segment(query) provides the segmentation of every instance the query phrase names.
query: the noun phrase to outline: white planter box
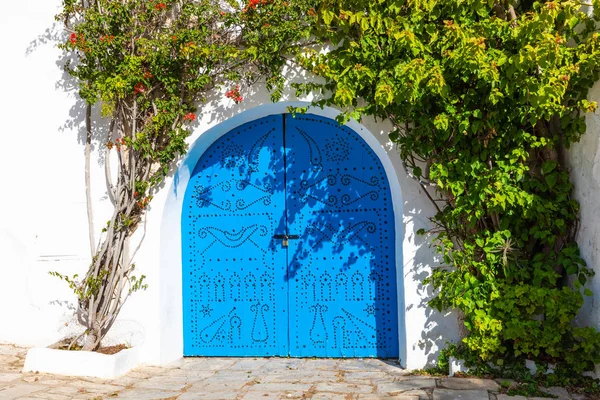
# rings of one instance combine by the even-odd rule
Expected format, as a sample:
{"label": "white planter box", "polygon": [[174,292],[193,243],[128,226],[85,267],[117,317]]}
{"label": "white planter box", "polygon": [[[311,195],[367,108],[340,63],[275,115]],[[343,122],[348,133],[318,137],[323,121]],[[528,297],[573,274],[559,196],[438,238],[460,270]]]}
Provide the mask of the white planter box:
{"label": "white planter box", "polygon": [[123,350],[113,355],[108,355],[94,352],[84,351],[73,351],[53,349],[52,348],[33,348],[28,351],[24,365],[23,372],[33,372],[37,371],[47,373],[74,376],[85,376],[96,377],[106,379],[112,379],[122,375],[139,365],[139,352],[138,347]]}

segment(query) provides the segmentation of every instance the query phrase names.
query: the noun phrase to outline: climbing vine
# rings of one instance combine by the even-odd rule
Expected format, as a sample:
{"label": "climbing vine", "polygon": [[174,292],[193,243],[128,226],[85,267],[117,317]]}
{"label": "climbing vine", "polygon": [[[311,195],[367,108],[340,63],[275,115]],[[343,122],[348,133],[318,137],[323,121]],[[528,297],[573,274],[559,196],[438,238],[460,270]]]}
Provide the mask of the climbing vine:
{"label": "climbing vine", "polygon": [[600,71],[600,37],[597,23],[600,18],[600,2],[594,0],[593,5],[571,0],[538,1],[424,0],[325,0],[313,11],[313,34],[332,45],[330,52],[305,51],[298,61],[308,70],[325,79],[325,83],[310,82],[296,85],[299,94],[321,90],[326,97],[317,104],[333,104],[348,109],[346,116],[358,119],[365,115],[389,119],[395,128],[389,136],[396,144],[408,171],[429,193],[437,211],[428,234],[443,260],[426,281],[438,290],[429,304],[441,310],[458,309],[463,316],[467,334],[462,340],[462,354],[474,363],[501,365],[524,358],[556,363],[575,372],[591,368],[600,358],[600,334],[592,328],[574,327],[573,320],[590,290],[582,288],[593,271],[581,260],[575,239],[579,205],[572,197],[572,186],[562,153],[586,131],[584,114],[595,112],[597,104],[587,99],[588,89],[598,80]]}
{"label": "climbing vine", "polygon": [[[225,97],[236,103],[243,102],[243,90],[259,79],[265,79],[275,98],[281,94],[283,87],[282,70],[287,58],[293,57],[299,45],[307,41],[306,28],[308,2],[293,3],[276,0],[251,0],[247,3],[200,0],[64,0],[57,20],[64,22],[68,37],[60,47],[74,60],[66,69],[79,82],[79,95],[88,105],[87,117],[88,141],[91,135],[90,106],[99,105],[103,116],[111,122],[104,144],[108,195],[114,207],[112,215],[104,228],[97,249],[92,242],[93,258],[89,269],[83,278],[53,274],[67,281],[78,297],[81,321],[85,328],[84,349],[95,350],[114,322],[129,294],[146,287],[144,276],[135,277],[134,251],[129,250],[129,240],[143,221],[154,194],[173,167],[174,161],[186,151],[186,140],[195,121],[202,114],[208,91],[223,89]],[[111,157],[116,157],[118,169],[114,174],[110,171]]]}

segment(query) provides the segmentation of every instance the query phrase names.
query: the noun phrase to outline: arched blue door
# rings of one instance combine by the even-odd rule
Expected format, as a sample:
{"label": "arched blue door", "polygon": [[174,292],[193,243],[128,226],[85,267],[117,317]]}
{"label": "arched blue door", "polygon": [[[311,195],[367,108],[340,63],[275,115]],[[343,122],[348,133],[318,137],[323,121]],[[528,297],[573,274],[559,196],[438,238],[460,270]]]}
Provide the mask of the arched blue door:
{"label": "arched blue door", "polygon": [[357,133],[329,119],[309,114],[293,116],[285,114],[266,117],[238,127],[215,142],[200,159],[193,173],[185,196],[182,220],[184,332],[184,355],[237,356],[398,357],[398,316],[396,290],[394,216],[388,182],[380,160]]}

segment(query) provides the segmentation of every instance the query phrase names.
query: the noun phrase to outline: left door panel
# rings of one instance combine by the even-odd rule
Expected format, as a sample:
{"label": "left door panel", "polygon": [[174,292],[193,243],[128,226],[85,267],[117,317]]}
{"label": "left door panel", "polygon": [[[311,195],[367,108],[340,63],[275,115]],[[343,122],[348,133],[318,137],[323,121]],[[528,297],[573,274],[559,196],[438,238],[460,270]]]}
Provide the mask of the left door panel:
{"label": "left door panel", "polygon": [[263,118],[236,128],[219,139],[203,154],[195,168],[186,191],[182,213],[183,314],[184,322],[184,356],[284,356],[288,355],[287,254],[280,242],[273,239],[274,234],[285,232],[285,189],[283,149],[283,120],[281,114]]}

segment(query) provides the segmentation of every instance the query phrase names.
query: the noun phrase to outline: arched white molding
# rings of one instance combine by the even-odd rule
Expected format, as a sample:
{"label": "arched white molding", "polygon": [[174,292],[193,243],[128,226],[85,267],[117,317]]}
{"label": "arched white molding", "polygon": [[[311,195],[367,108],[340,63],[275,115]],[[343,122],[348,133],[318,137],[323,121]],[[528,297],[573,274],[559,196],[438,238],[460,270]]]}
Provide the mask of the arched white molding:
{"label": "arched white molding", "polygon": [[[159,319],[160,360],[162,364],[181,358],[183,354],[182,280],[181,245],[181,221],[183,200],[191,174],[202,154],[219,138],[238,126],[269,115],[286,113],[289,107],[303,107],[311,105],[305,102],[281,102],[261,105],[240,113],[201,133],[193,143],[175,174],[165,201],[161,223],[159,279],[160,284]],[[399,177],[390,157],[377,138],[361,124],[353,120],[345,124],[361,136],[379,158],[385,170],[389,182],[394,210],[396,249],[396,276],[397,282],[399,359],[404,368],[407,363],[407,340],[405,318],[405,300],[403,258],[403,241],[404,237],[403,216],[403,200]],[[327,107],[322,108],[311,107],[307,112],[333,119],[341,113],[338,109]]]}

